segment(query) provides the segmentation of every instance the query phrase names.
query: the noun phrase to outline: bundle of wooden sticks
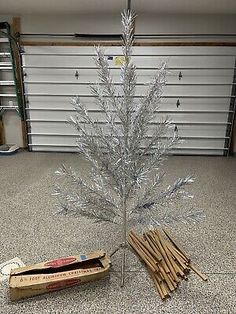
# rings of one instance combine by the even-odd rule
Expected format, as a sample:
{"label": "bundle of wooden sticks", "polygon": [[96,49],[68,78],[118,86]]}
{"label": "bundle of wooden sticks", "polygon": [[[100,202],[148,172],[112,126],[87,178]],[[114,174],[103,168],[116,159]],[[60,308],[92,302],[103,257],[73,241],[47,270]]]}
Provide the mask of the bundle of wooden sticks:
{"label": "bundle of wooden sticks", "polygon": [[203,280],[207,280],[207,276],[199,271],[178,243],[174,240],[169,231],[164,229],[160,230],[156,229],[157,230],[151,230],[143,234],[143,236],[139,236],[132,231],[129,234],[128,241],[140,258],[146,265],[148,271],[160,296],[163,300],[170,296],[170,293],[175,290],[182,279],[187,280],[187,275],[191,269]]}

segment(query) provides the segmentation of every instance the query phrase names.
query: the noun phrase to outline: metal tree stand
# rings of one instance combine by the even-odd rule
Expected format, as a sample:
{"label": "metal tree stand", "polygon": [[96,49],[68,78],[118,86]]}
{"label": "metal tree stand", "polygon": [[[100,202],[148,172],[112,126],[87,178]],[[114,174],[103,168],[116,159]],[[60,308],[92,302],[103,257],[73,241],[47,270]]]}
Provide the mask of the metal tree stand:
{"label": "metal tree stand", "polygon": [[125,282],[125,275],[126,259],[126,249],[128,248],[128,244],[126,239],[126,242],[121,243],[111,254],[110,256],[112,256],[114,255],[121,250],[122,250],[122,254],[121,269],[120,271],[121,275],[120,286],[123,287]]}
{"label": "metal tree stand", "polygon": [[111,257],[121,249],[122,251],[122,255],[121,272],[121,281],[120,286],[123,287],[124,285],[125,270],[126,264],[126,249],[128,248],[127,237],[127,213],[126,202],[125,197],[123,197],[122,206],[123,219],[122,230],[122,243],[111,253]]}
{"label": "metal tree stand", "polygon": [[126,250],[128,247],[127,241],[126,243],[122,243],[112,252],[110,256],[111,256],[115,255],[118,251],[122,249],[123,253],[122,251],[122,255],[121,272],[121,277],[120,286],[123,287],[124,285],[125,274],[126,260]]}

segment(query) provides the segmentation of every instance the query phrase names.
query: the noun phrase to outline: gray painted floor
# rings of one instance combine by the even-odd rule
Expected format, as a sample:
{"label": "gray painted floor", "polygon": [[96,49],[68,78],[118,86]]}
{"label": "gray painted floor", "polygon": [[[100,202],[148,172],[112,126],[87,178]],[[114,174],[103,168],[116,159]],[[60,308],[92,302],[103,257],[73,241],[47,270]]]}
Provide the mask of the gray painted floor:
{"label": "gray painted floor", "polygon": [[[126,275],[126,283],[124,288],[119,288],[119,254],[113,257],[113,270],[109,278],[99,282],[73,288],[37,297],[16,303],[9,303],[4,296],[0,297],[0,314],[59,313],[167,313],[184,314],[198,313],[217,314],[236,313],[236,174],[236,158],[210,157],[178,157],[170,158],[165,166],[169,179],[188,174],[193,174],[198,178],[191,190],[195,196],[191,203],[192,207],[205,211],[206,217],[200,224],[177,224],[172,227],[174,233],[181,241],[186,250],[192,258],[209,277],[208,282],[203,282],[193,274],[189,275],[189,280],[181,283],[179,288],[168,301],[162,302],[156,293],[150,279],[131,251],[128,256],[129,270]],[[17,256],[29,264],[72,254],[88,252],[102,247],[109,252],[120,242],[119,233],[115,226],[94,225],[91,221],[79,218],[55,216],[55,199],[51,196],[52,188],[58,178],[52,175],[62,162],[86,168],[85,162],[74,154],[38,153],[20,152],[14,156],[0,157],[1,192],[0,259],[0,263]]]}

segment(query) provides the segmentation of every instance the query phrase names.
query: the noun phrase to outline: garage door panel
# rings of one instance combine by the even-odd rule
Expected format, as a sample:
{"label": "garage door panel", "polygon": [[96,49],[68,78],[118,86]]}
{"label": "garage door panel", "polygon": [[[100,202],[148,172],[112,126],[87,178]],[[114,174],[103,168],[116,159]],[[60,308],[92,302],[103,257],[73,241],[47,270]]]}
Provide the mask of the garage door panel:
{"label": "garage door panel", "polygon": [[76,144],[76,139],[75,137],[61,136],[33,136],[34,142],[37,145],[49,145],[47,144],[56,145],[64,145],[75,146]]}
{"label": "garage door panel", "polygon": [[[162,98],[159,104],[161,110],[174,110],[177,112],[184,110],[212,110],[210,111],[219,110],[227,110],[228,112],[229,106],[229,99],[206,98],[204,99],[196,99],[176,97],[177,98]],[[73,109],[71,102],[72,97],[67,96],[63,97],[37,96],[28,96],[27,99],[29,102],[27,106],[32,109],[37,108],[56,108]],[[100,109],[96,104],[95,99],[91,97],[87,98],[80,97],[80,101],[89,109]],[[139,99],[134,102],[139,104]],[[179,104],[177,108],[177,102],[179,99]]]}
{"label": "garage door panel", "polygon": [[[192,154],[196,155],[198,154],[219,155],[220,151],[224,148],[220,142],[221,141],[213,140],[211,142],[205,141],[200,142],[199,140],[187,140],[182,143],[183,144],[179,144],[173,149],[172,153],[183,154]],[[34,150],[37,151],[43,150],[52,151],[76,151],[76,141],[79,140],[74,137],[68,137],[64,136],[58,137],[45,137],[34,136]]]}
{"label": "garage door panel", "polygon": [[[139,66],[146,67],[159,67],[164,62],[168,63],[168,67],[183,67],[181,68],[190,67],[206,67],[208,68],[231,67],[235,57],[207,56],[183,56],[160,57],[140,56],[132,56],[132,61],[138,68]],[[29,66],[33,66],[36,62],[38,67],[39,66],[47,67],[48,66],[52,67],[57,66],[72,67],[87,66],[95,66],[95,56],[71,56],[67,57],[54,55],[48,55],[47,57],[39,55],[37,56],[29,55],[25,55],[25,61]],[[113,67],[120,67],[115,56],[113,60],[109,60],[109,57],[106,57],[109,65]]]}
{"label": "garage door panel", "polygon": [[[227,122],[227,117],[228,117],[227,113],[225,114],[210,114],[206,113],[200,114],[188,114],[181,113],[177,114],[169,114],[169,115],[171,119],[174,123],[186,121],[191,122],[199,122],[199,121],[204,123],[221,122]],[[158,117],[159,117],[159,115],[155,115]]]}
{"label": "garage door panel", "polygon": [[4,81],[13,81],[14,79],[13,71],[1,71],[1,80]]}
{"label": "garage door panel", "polygon": [[[181,124],[177,124],[178,132],[179,137],[211,137],[209,138],[219,137],[223,139],[225,138],[225,125],[213,125],[213,126],[201,124],[197,125],[190,124],[186,125]],[[31,127],[31,133],[45,133],[68,134],[77,134],[77,132],[72,126],[65,122],[32,122]],[[151,136],[155,130],[156,126],[154,125],[150,125],[147,135]],[[106,126],[102,125],[104,131],[108,130]],[[64,117],[65,121],[70,117]],[[171,134],[172,130],[168,133]]]}
{"label": "garage door panel", "polygon": [[223,150],[215,149],[189,149],[183,148],[175,148],[173,151],[174,154],[177,155],[195,155],[193,156],[202,155],[213,156],[217,156],[221,155],[221,151]]}
{"label": "garage door panel", "polygon": [[[30,129],[30,133],[57,133],[62,134],[66,133],[68,134],[75,133],[73,127],[70,125],[64,122],[60,123],[44,122],[45,123],[37,122],[33,122],[31,125]],[[65,119],[66,121],[66,118]]]}
{"label": "garage door panel", "polygon": [[[196,95],[203,96],[218,95],[222,95],[229,96],[231,93],[231,86],[217,86],[217,91],[215,86],[186,86],[182,85],[174,86],[170,86],[166,85],[163,90],[164,91],[163,95],[177,95],[180,97],[183,95],[189,96]],[[74,83],[70,85],[66,84],[59,84],[55,83],[53,84],[28,84],[26,88],[26,92],[30,94],[39,93],[50,94],[63,94],[63,92],[73,95],[87,95],[91,94],[91,90],[89,85],[85,86]],[[141,96],[147,94],[148,89],[147,86],[136,86],[136,95]],[[118,85],[116,88],[117,92],[121,93],[122,87]]]}
{"label": "garage door panel", "polygon": [[[219,119],[223,122],[227,121],[227,114],[229,110],[229,99],[222,99],[221,102],[217,99],[188,99],[174,98],[172,99],[162,99],[158,105],[157,103],[157,110],[168,116],[172,116],[174,115],[177,119],[183,114],[187,111],[186,118],[189,122],[190,115],[200,121],[202,117],[207,119],[211,117],[211,121],[219,121]],[[31,117],[36,118],[38,114],[43,115],[52,117],[56,117],[56,113],[66,116],[75,113],[74,107],[71,103],[72,97],[28,97],[29,101],[27,105],[27,111],[31,113]],[[81,96],[81,101],[86,107],[90,111],[101,111],[101,109],[96,103],[95,98],[82,98]],[[180,104],[177,108],[177,101]],[[138,104],[140,102],[137,101],[134,103]]]}
{"label": "garage door panel", "polygon": [[[199,114],[201,111],[209,113],[215,113],[216,117],[222,113],[228,112],[229,108],[229,99],[222,99],[222,103],[213,102],[213,99],[201,99],[201,102],[196,102],[196,99],[191,99],[173,98],[171,99],[162,99],[157,105],[157,110],[158,110],[169,115],[173,113],[173,112],[178,115],[186,111],[189,113]],[[34,101],[34,97],[29,96],[28,99],[27,109],[32,111],[36,110],[41,111],[39,110],[51,111],[55,112],[56,109],[67,112],[68,111],[74,112],[74,108],[71,101],[74,97],[57,97],[60,99],[57,101],[53,100],[53,97],[37,97],[42,99]],[[81,97],[80,100],[85,106],[89,110],[101,110],[97,104],[94,98],[85,98]],[[138,105],[140,100],[133,102]]]}
{"label": "garage door panel", "polygon": [[[204,123],[210,122],[208,123],[215,122],[227,122],[228,114],[226,113],[218,114],[200,113],[196,114],[186,113],[179,113],[177,114],[172,113],[168,114],[168,116],[174,123],[177,122],[185,122],[183,121],[198,122],[200,121]],[[55,112],[51,111],[32,111],[30,115],[31,119],[47,119],[51,120],[56,119],[61,119],[71,116],[69,115],[75,116],[75,113],[73,112],[69,114],[62,111]],[[104,122],[105,124],[104,114],[102,111],[100,112],[90,112],[90,114],[91,118],[95,121]],[[155,122],[165,119],[166,115],[166,114],[159,113],[155,113],[152,121]]]}
{"label": "garage door panel", "polygon": [[32,151],[39,152],[57,152],[61,153],[62,152],[66,153],[67,152],[74,153],[78,152],[78,149],[75,147],[67,146],[65,147],[60,145],[56,146],[52,146],[51,144],[47,145],[37,145],[29,144],[29,147],[34,150]]}
{"label": "garage door panel", "polygon": [[186,148],[191,147],[199,148],[207,148],[205,149],[212,148],[223,149],[222,143],[221,139],[200,139],[202,140],[196,139],[186,139],[181,143],[177,145],[177,147]]}
{"label": "garage door panel", "polygon": [[[29,147],[33,148],[33,151],[38,152],[74,152],[74,153],[78,152],[78,149],[76,147],[72,146],[66,146],[58,145],[52,146],[51,144],[45,145],[34,145],[30,144]],[[177,149],[177,148],[173,150],[173,154],[178,155],[200,155],[217,156],[219,155],[221,150],[204,149],[198,150],[200,149],[182,149],[184,148]]]}
{"label": "garage door panel", "polygon": [[[38,136],[36,135],[32,137],[35,139],[35,143],[40,145],[47,144],[54,144],[59,145],[57,144],[64,145],[76,145],[76,141],[79,140],[79,136],[68,136],[64,135],[58,136]],[[197,139],[185,139],[187,140],[182,140],[182,142],[178,144],[177,143],[177,147],[181,147],[186,148],[190,147],[209,148],[223,149],[221,141],[217,139],[214,139],[210,140],[204,139],[200,141]],[[165,141],[164,138],[163,141]]]}
{"label": "garage door panel", "polygon": [[[42,81],[49,82],[65,82],[84,83],[97,82],[97,69],[83,69],[76,67],[72,69],[52,69],[54,68],[49,69],[25,68],[24,72],[26,75],[24,79],[25,82],[38,82]],[[213,83],[230,84],[232,83],[233,69],[225,70],[195,70],[197,69],[186,70],[181,68],[178,70],[174,70],[168,69],[167,78],[167,84],[173,83],[184,84],[192,83],[205,84]],[[144,70],[137,69],[137,83],[145,83],[150,82],[153,77],[157,71],[154,67],[153,70]],[[117,70],[111,69],[111,76],[113,77],[113,81],[119,83],[120,81],[120,72],[119,68],[115,69]],[[181,81],[179,78],[179,74],[181,71]],[[78,77],[74,75],[77,73]]]}

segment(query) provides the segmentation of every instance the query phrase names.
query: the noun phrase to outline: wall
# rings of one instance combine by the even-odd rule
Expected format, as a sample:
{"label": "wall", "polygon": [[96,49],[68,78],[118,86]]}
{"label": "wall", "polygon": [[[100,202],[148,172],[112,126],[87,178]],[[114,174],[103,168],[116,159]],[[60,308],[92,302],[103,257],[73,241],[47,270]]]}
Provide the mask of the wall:
{"label": "wall", "polygon": [[[136,32],[139,33],[235,33],[236,23],[236,15],[156,15],[148,15],[139,13],[136,22]],[[104,15],[100,14],[99,16],[95,15],[53,15],[27,15],[21,16],[22,32],[32,32],[71,33],[77,32],[86,33],[119,33],[121,29],[120,20],[120,14],[116,14]],[[12,16],[6,15],[0,15],[0,20],[10,21]]]}
{"label": "wall", "polygon": [[12,19],[12,16],[10,15],[1,15],[0,13],[0,21],[3,22],[9,22],[10,23]]}
{"label": "wall", "polygon": [[85,15],[79,16],[75,15],[65,16],[61,15],[51,16],[31,16],[27,15],[22,18],[22,32],[36,32],[59,33],[76,33],[74,32],[83,33],[112,33],[117,32],[118,34],[121,30],[120,21],[120,15],[118,14],[116,15],[98,15],[100,16],[92,15]]}
{"label": "wall", "polygon": [[137,20],[136,29],[136,33],[235,33],[236,23],[236,15],[164,15],[152,15],[140,15]]}

